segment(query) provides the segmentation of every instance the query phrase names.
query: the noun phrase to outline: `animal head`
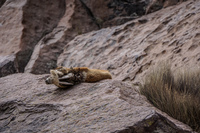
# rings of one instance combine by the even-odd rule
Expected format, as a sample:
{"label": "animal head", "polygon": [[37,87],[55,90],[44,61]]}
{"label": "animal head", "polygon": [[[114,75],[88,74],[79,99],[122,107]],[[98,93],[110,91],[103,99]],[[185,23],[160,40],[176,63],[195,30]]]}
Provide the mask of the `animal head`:
{"label": "animal head", "polygon": [[51,76],[49,77],[45,80],[46,84],[53,84],[55,79],[59,78],[58,77],[58,76],[55,70],[50,70]]}
{"label": "animal head", "polygon": [[59,83],[58,79],[60,78],[58,77],[61,77],[69,73],[70,71],[70,69],[65,67],[59,66],[61,67],[58,67],[54,70],[50,70],[50,72],[51,76],[47,78],[45,82],[47,83],[45,84],[52,84]]}
{"label": "animal head", "polygon": [[[65,69],[59,68],[61,69],[50,70],[50,74],[51,73],[50,77],[47,78],[45,82],[47,83],[45,84],[53,84],[59,87],[60,88],[65,88],[69,86],[74,85],[74,82],[76,82],[72,80],[76,80],[73,78],[75,78],[73,73],[70,73],[66,74],[62,72],[66,72]],[[66,70],[68,71],[67,68]]]}

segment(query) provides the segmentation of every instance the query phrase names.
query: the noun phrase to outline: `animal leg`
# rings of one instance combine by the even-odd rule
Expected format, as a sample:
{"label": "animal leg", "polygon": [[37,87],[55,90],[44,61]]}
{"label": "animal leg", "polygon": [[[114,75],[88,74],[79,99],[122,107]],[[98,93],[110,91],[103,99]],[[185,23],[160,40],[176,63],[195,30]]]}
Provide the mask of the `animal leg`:
{"label": "animal leg", "polygon": [[69,74],[64,76],[58,79],[61,80],[68,80],[73,78],[74,76],[74,74],[70,73]]}
{"label": "animal leg", "polygon": [[65,82],[60,82],[59,80],[59,84],[64,85],[68,85],[66,86],[71,85],[75,85],[73,83]]}

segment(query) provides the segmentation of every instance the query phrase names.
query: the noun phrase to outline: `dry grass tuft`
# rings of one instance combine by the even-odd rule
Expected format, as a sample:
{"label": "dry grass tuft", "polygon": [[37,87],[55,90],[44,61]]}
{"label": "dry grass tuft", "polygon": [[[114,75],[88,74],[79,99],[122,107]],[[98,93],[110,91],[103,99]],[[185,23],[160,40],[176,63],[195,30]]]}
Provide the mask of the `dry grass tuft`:
{"label": "dry grass tuft", "polygon": [[161,110],[165,112],[174,118],[179,120],[187,124],[191,127],[196,131],[200,132],[200,69],[191,71],[178,72],[177,74],[172,73],[170,66],[165,64],[162,64],[162,66],[155,69],[146,77],[144,84],[140,86],[140,90],[141,94],[145,95],[150,102],[156,107]]}

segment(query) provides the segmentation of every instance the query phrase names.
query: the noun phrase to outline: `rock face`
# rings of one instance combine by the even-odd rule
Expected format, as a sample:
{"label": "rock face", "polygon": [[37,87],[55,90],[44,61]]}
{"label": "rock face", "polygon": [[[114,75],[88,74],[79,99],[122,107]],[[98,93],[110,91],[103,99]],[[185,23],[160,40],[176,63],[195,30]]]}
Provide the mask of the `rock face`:
{"label": "rock face", "polygon": [[141,82],[145,74],[154,66],[158,64],[162,61],[169,61],[172,65],[173,71],[180,67],[194,68],[200,65],[199,59],[200,61],[199,32],[200,34],[199,25],[200,15],[198,11],[200,3],[199,1],[189,1],[174,7],[170,7],[140,18],[117,27],[103,29],[98,31],[91,32],[77,37],[69,43],[67,45],[63,53],[58,60],[58,65],[69,67],[72,66],[76,67],[87,66],[91,68],[106,69],[111,71],[114,79],[125,81]]}
{"label": "rock face", "polygon": [[[1,0],[0,5],[0,39],[0,56],[1,60],[0,64],[0,76],[6,76],[6,75],[18,72],[29,72],[37,74],[48,73],[50,69],[55,68],[56,66],[58,56],[63,52],[63,47],[76,36],[85,33],[105,27],[119,25],[139,17],[145,14],[147,7],[151,13],[157,10],[155,2],[151,2],[148,0],[110,0],[106,1],[102,0],[60,0],[56,1],[50,0],[51,1],[39,0],[15,0],[11,1],[7,0]],[[164,3],[160,2],[161,9],[167,1]],[[176,4],[176,2],[170,5]]]}
{"label": "rock face", "polygon": [[[6,133],[43,132],[92,133],[96,132],[115,133],[127,133],[134,132],[139,133],[146,132],[153,133],[157,132],[162,133],[174,132],[179,133],[188,133],[193,131],[188,126],[181,123],[161,112],[148,103],[145,98],[138,93],[138,85],[143,81],[146,74],[150,71],[153,66],[160,64],[161,61],[169,61],[172,65],[173,70],[184,67],[193,69],[200,65],[200,28],[199,24],[200,20],[200,1],[191,0],[171,7],[168,7],[181,1],[175,1],[169,5],[170,0],[163,1],[135,0],[110,0],[106,1],[84,0],[3,0],[0,3],[0,83],[1,87],[0,92],[0,132]],[[45,85],[45,79],[50,75],[34,75],[29,73],[40,74],[49,73],[49,70],[59,65],[69,67],[86,67],[98,69],[108,69],[112,74],[113,79],[94,83],[82,83],[66,89],[60,89],[53,85]],[[159,8],[166,7],[159,12],[150,13],[157,10],[156,2],[160,3]],[[24,73],[9,75],[9,74],[26,71]],[[145,12],[150,14],[141,17]],[[135,20],[127,22],[130,18]],[[149,12],[145,11],[149,6]]]}
{"label": "rock face", "polygon": [[[42,0],[15,0],[11,1],[7,0],[0,9],[0,37],[1,35],[0,44],[1,53],[0,51],[1,62],[0,63],[2,67],[0,68],[1,76],[7,75],[7,74],[15,72],[23,72],[25,67],[29,60],[32,53],[33,49],[42,36],[52,31],[52,30],[57,24],[60,19],[63,15],[65,10],[65,5],[64,0],[53,1],[53,0],[48,1]],[[8,69],[9,70],[5,72],[3,71],[8,68]],[[10,56],[14,57],[14,61],[11,57]],[[35,15],[39,13],[41,15]],[[6,65],[5,62],[9,62]],[[11,71],[9,68],[13,68]]]}
{"label": "rock face", "polygon": [[0,71],[0,76],[4,76],[15,72],[19,70],[17,70],[17,65],[13,62],[15,62],[16,54],[20,49],[20,46],[19,46],[21,42],[20,39],[22,35],[23,26],[21,22],[23,14],[23,9],[21,8],[25,5],[26,1],[21,0],[15,1],[1,1],[0,16],[1,14],[0,21],[0,37],[1,35],[0,44],[0,61],[1,66]]}
{"label": "rock face", "polygon": [[165,8],[170,6],[175,5],[178,3],[185,1],[187,0],[150,0],[145,12],[146,12],[146,14],[154,12],[161,9],[161,8]]}
{"label": "rock face", "polygon": [[49,75],[38,76],[30,74],[15,74],[0,79],[0,84],[4,86],[0,90],[0,133],[8,132],[12,133],[16,132],[20,133],[29,132],[47,132],[86,133],[101,132],[108,133],[112,132],[117,133],[126,133],[133,132],[137,133],[146,132],[160,132],[158,133],[174,132],[187,133],[192,132],[190,128],[183,124],[172,119],[158,111],[145,101],[144,97],[138,94],[130,82],[123,82],[116,80],[106,80],[96,83],[82,83],[67,89],[59,89],[52,85],[49,86],[44,84],[44,79]]}
{"label": "rock face", "polygon": [[[66,7],[65,14],[60,21],[57,27],[50,33],[44,37],[40,40],[35,48],[31,58],[28,64],[25,69],[25,72],[29,72],[33,73],[38,74],[48,73],[50,69],[55,68],[56,66],[58,56],[63,52],[63,47],[76,36],[90,31],[99,29],[103,27],[113,26],[115,25],[119,25],[128,21],[136,18],[144,14],[144,10],[146,5],[144,1],[142,2],[133,2],[125,4],[122,0],[121,2],[115,1],[107,1],[101,0],[97,1],[91,0],[84,0],[86,1],[80,0],[66,0]],[[138,15],[133,13],[137,11],[143,12]]]}
{"label": "rock face", "polygon": [[95,1],[97,0],[81,0],[82,2],[92,14],[96,23],[97,23],[99,27],[105,27],[123,24],[126,22],[134,19],[145,14],[145,8],[148,4],[148,2],[143,0],[137,0],[139,1],[132,0],[128,1],[122,0],[110,0],[106,1],[102,0]]}
{"label": "rock face", "polygon": [[66,5],[65,13],[64,15],[59,22],[56,28],[50,33],[45,36],[39,41],[34,50],[31,58],[28,64],[25,69],[25,72],[29,72],[37,74],[49,73],[49,70],[56,67],[57,59],[58,57],[62,52],[65,45],[76,36],[80,34],[99,29],[97,25],[94,23],[92,19],[84,8],[82,4],[79,0],[67,0],[65,1]]}

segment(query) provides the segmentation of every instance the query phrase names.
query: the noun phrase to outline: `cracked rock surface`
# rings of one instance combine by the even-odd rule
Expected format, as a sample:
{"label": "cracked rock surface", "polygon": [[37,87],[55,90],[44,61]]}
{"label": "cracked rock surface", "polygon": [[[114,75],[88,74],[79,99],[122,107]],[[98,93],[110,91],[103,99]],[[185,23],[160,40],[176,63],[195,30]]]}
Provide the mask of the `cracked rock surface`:
{"label": "cracked rock surface", "polygon": [[[111,1],[79,0],[2,0],[0,3],[0,92],[0,132],[5,133],[43,132],[92,133],[96,132],[109,133],[129,133],[133,132],[138,133],[189,133],[193,131],[186,125],[177,121],[165,114],[161,112],[148,103],[144,97],[139,94],[138,89],[138,85],[143,82],[144,78],[151,68],[158,65],[163,61],[169,61],[172,66],[172,70],[176,71],[180,68],[197,68],[200,64],[200,28],[199,24],[200,20],[200,1],[196,0],[190,0],[173,6],[167,7],[157,12],[150,13],[154,8],[150,10],[149,14],[141,17],[135,17],[135,12],[130,11],[128,7],[132,8],[136,2],[148,4],[146,0],[115,0]],[[57,66],[74,67],[85,67],[109,70],[114,78],[111,80],[105,80],[95,83],[83,83],[64,89],[60,89],[53,85],[46,85],[45,80],[48,76],[49,70]],[[100,4],[105,5],[101,11],[100,9]],[[131,16],[134,20],[127,22]],[[146,13],[142,9],[141,14]],[[25,71],[27,73],[17,73]]]}
{"label": "cracked rock surface", "polygon": [[[47,1],[43,0],[1,0],[0,3],[0,77],[19,72],[28,72],[36,74],[40,74],[49,73],[49,70],[56,67],[58,57],[63,52],[63,48],[75,37],[79,35],[104,28],[123,24],[129,21],[140,17],[144,15],[146,10],[150,6],[149,13],[157,10],[156,4],[151,4],[150,0],[107,0],[109,1],[101,0],[59,0],[55,1],[51,0]],[[164,3],[159,1],[159,9],[164,8],[163,4],[167,3],[172,0],[168,0]],[[177,1],[167,5],[169,6],[177,4]]]}
{"label": "cracked rock surface", "polygon": [[[64,15],[64,11],[65,7],[64,4],[64,0],[60,0],[56,1],[50,0],[48,1],[42,0],[6,0],[2,5],[0,9],[0,37],[1,35],[0,44],[0,77],[8,75],[17,72],[24,72],[24,69],[30,59],[34,48],[38,41],[46,34],[52,31],[53,28],[57,25],[60,18]],[[41,15],[35,15],[39,13]]]}
{"label": "cracked rock surface", "polygon": [[[0,132],[6,133],[7,132],[13,133],[18,132],[18,133],[31,132],[47,132],[86,133],[101,132],[108,133],[112,132],[117,133],[125,133],[134,132],[138,133],[145,132],[157,132],[161,133],[174,132],[187,133],[191,132],[191,129],[185,125],[159,112],[147,102],[146,103],[145,98],[138,94],[135,88],[128,82],[123,82],[116,80],[106,80],[96,83],[82,83],[67,89],[60,89],[52,85],[47,85],[43,82],[48,75],[17,74],[7,76],[0,79],[0,84],[5,87],[0,89]],[[11,84],[11,82],[15,82],[15,84]]]}
{"label": "cracked rock surface", "polygon": [[78,36],[66,45],[64,52],[59,57],[57,62],[58,66],[77,66],[75,67],[87,66],[93,68],[104,69],[110,71],[114,79],[125,81],[132,81],[141,83],[145,76],[151,69],[153,67],[158,65],[162,62],[169,62],[172,66],[172,70],[176,71],[178,68],[191,69],[198,67],[200,64],[200,49],[199,45],[200,41],[200,29],[199,25],[200,17],[200,1],[188,1],[173,7],[169,7],[162,10],[134,20],[119,26],[103,29],[79,36]]}

